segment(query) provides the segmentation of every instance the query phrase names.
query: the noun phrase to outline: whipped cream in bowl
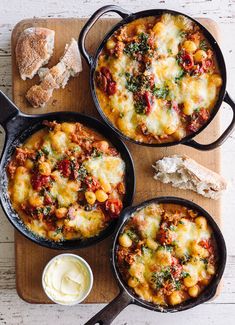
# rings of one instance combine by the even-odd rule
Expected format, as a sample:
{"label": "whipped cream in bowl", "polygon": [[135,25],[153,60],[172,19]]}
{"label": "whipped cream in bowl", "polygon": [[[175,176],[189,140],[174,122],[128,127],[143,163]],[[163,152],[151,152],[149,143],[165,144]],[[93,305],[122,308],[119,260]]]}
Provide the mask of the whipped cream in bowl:
{"label": "whipped cream in bowl", "polygon": [[91,269],[88,263],[84,259],[77,255],[73,254],[65,253],[67,254],[61,254],[51,259],[45,267],[42,276],[42,285],[45,292],[49,299],[58,304],[65,305],[74,305],[82,302],[89,294],[92,288],[93,284],[93,274]]}

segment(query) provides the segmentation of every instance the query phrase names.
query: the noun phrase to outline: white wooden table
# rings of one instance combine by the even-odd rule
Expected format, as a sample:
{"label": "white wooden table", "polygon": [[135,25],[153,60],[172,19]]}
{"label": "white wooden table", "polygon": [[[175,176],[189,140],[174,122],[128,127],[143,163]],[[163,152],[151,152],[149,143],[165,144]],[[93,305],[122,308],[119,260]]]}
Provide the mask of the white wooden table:
{"label": "white wooden table", "polygon": [[[222,174],[230,181],[230,186],[223,200],[223,232],[227,243],[228,253],[228,260],[224,278],[224,285],[221,295],[211,303],[206,303],[191,310],[177,314],[167,315],[152,312],[133,305],[126,308],[118,317],[113,324],[115,325],[134,324],[172,324],[177,325],[189,321],[190,325],[207,324],[226,325],[235,324],[235,167],[235,134],[222,146]],[[21,300],[16,293],[15,284],[14,251],[14,242],[13,229],[1,210],[0,213],[0,324],[35,324],[48,324],[77,325],[82,324],[104,306],[100,305],[82,305],[66,308],[54,305],[32,305]],[[15,24],[23,18],[36,17],[89,17],[96,9],[108,3],[103,0],[66,0],[0,0],[0,88],[11,98],[11,59],[10,40],[11,32]],[[184,12],[195,17],[208,17],[213,19],[220,25],[221,33],[222,47],[228,70],[228,90],[235,99],[235,0],[229,0],[151,0],[117,0],[112,2],[118,4],[132,11],[136,11],[153,8],[168,8]],[[228,123],[231,114],[225,104],[222,111],[222,123]],[[0,134],[0,143],[3,144],[4,134]]]}

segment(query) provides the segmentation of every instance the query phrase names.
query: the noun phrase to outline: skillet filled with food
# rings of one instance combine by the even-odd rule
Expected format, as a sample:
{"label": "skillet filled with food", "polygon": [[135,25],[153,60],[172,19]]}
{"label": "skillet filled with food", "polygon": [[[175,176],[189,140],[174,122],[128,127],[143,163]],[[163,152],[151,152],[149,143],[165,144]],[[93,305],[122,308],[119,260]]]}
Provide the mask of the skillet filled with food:
{"label": "skillet filled with food", "polygon": [[111,259],[113,270],[121,291],[118,297],[91,319],[87,324],[109,324],[123,308],[132,303],[158,312],[174,312],[186,310],[211,299],[215,294],[218,285],[223,273],[226,261],[226,248],[223,236],[213,218],[204,210],[196,204],[186,200],[174,197],[161,197],[146,201],[135,207],[127,208],[123,213],[119,228],[114,239]]}
{"label": "skillet filled with food", "polygon": [[38,115],[23,115],[6,96],[0,93],[0,103],[2,111],[1,122],[6,131],[6,139],[1,162],[1,204],[8,218],[18,230],[28,238],[42,245],[52,248],[69,249],[83,247],[96,243],[114,231],[121,211],[131,204],[135,188],[135,179],[133,163],[127,148],[117,137],[114,133],[96,119],[73,112],[63,112]]}
{"label": "skillet filled with food", "polygon": [[[80,35],[79,44],[81,52],[91,67],[90,82],[93,98],[99,112],[108,125],[112,127],[117,133],[127,139],[139,144],[154,146],[167,146],[182,143],[204,150],[212,149],[221,144],[232,130],[235,122],[235,118],[222,136],[211,145],[200,145],[191,139],[203,130],[215,116],[224,99],[234,110],[234,104],[226,91],[226,70],[223,56],[217,43],[209,31],[195,20],[183,14],[169,10],[148,10],[129,15],[124,9],[114,6],[106,6],[97,11],[87,22]],[[86,35],[91,27],[100,16],[109,11],[115,11],[124,18],[105,36],[94,57],[87,54],[84,45]]]}

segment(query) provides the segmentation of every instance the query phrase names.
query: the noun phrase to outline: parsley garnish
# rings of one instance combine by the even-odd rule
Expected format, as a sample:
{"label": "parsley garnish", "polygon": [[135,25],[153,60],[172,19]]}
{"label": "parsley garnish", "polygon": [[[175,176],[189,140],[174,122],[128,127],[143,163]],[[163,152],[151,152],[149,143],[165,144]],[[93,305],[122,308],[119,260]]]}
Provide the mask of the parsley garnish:
{"label": "parsley garnish", "polygon": [[173,283],[175,290],[180,290],[181,286],[182,285],[180,280],[174,280]]}
{"label": "parsley garnish", "polygon": [[148,44],[148,41],[149,35],[145,33],[141,33],[138,37],[138,41],[136,42],[131,42],[126,45],[123,51],[124,51],[124,53],[130,56],[135,59],[136,58],[138,53],[142,54],[146,54],[149,51],[150,47]]}
{"label": "parsley garnish", "polygon": [[84,180],[88,173],[86,169],[82,164],[78,170],[78,179],[83,180]]}
{"label": "parsley garnish", "polygon": [[155,85],[153,89],[153,95],[157,97],[157,98],[166,99],[166,98],[169,94],[169,88],[166,86],[160,88]]}
{"label": "parsley garnish", "polygon": [[204,39],[205,40],[201,40],[199,46],[200,49],[206,51],[208,50],[208,46],[206,40]]}
{"label": "parsley garnish", "polygon": [[145,255],[152,254],[152,250],[149,248],[145,246],[142,246],[141,249],[143,254]]}
{"label": "parsley garnish", "polygon": [[103,156],[103,152],[98,150],[97,148],[94,148],[92,153],[91,154],[92,157],[94,158],[98,158]]}
{"label": "parsley garnish", "polygon": [[142,101],[141,100],[136,102],[135,101],[134,106],[135,112],[138,114],[144,114],[145,112],[145,110],[146,104]]}
{"label": "parsley garnish", "polygon": [[187,277],[190,277],[190,274],[188,272],[182,271],[181,276],[182,280],[183,279]]}
{"label": "parsley garnish", "polygon": [[179,34],[181,38],[183,38],[188,34],[184,31],[180,31],[180,33]]}
{"label": "parsley garnish", "polygon": [[62,233],[62,229],[64,229],[62,227],[58,227],[55,231],[56,234]]}
{"label": "parsley garnish", "polygon": [[42,146],[41,150],[47,157],[49,154],[49,150],[47,148],[43,147]]}
{"label": "parsley garnish", "polygon": [[176,230],[176,226],[172,224],[171,224],[169,228],[171,231],[175,231]]}
{"label": "parsley garnish", "polygon": [[133,230],[129,229],[130,230],[127,230],[126,234],[129,236],[132,241],[137,242],[139,241],[139,237],[138,236]]}
{"label": "parsley garnish", "polygon": [[126,87],[129,91],[134,93],[140,91],[149,90],[150,88],[150,82],[148,74],[147,76],[142,74],[140,75],[134,76],[129,73],[125,73],[126,79]]}
{"label": "parsley garnish", "polygon": [[162,288],[165,281],[169,279],[171,279],[171,271],[170,267],[163,267],[161,271],[157,272],[153,272],[151,277],[151,281],[155,288],[158,289]]}
{"label": "parsley garnish", "polygon": [[184,77],[185,73],[185,71],[181,70],[177,76],[175,78],[175,82],[177,83]]}
{"label": "parsley garnish", "polygon": [[186,253],[181,259],[180,259],[182,264],[186,264],[190,259],[191,258],[189,254]]}

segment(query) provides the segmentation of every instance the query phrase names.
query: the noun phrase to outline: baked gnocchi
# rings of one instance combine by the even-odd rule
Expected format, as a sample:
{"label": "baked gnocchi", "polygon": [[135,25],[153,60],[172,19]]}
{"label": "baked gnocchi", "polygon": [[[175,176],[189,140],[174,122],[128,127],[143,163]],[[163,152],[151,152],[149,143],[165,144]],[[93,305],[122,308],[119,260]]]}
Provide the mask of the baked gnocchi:
{"label": "baked gnocchi", "polygon": [[15,210],[28,228],[37,235],[53,241],[59,241],[73,239],[84,239],[98,235],[102,230],[106,228],[113,218],[117,218],[122,210],[122,203],[125,192],[125,164],[117,150],[102,136],[79,123],[60,123],[44,121],[45,127],[31,136],[22,146],[17,148],[8,165],[8,188],[10,199]]}
{"label": "baked gnocchi", "polygon": [[138,297],[153,303],[164,306],[175,305],[179,304],[190,298],[194,298],[198,296],[210,282],[216,272],[217,264],[217,252],[212,230],[208,224],[206,218],[194,211],[182,206],[171,204],[157,204],[153,203],[133,213],[125,225],[118,239],[117,256],[118,267],[123,278],[128,285]]}
{"label": "baked gnocchi", "polygon": [[182,15],[173,15],[168,13],[157,17],[147,17],[137,19],[119,28],[109,39],[99,55],[95,73],[96,94],[100,107],[110,122],[126,136],[139,142],[148,143],[164,143],[177,141],[197,131],[206,123],[217,100],[222,83],[222,78],[217,63],[215,54],[209,43],[196,23]]}

